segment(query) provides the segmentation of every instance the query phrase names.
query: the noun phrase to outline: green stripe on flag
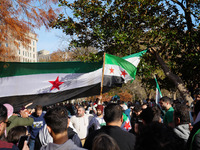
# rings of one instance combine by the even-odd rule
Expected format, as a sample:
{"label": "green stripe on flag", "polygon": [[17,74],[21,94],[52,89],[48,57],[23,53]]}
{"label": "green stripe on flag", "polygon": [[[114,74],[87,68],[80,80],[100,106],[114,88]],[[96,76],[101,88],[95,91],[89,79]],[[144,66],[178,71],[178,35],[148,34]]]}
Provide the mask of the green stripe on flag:
{"label": "green stripe on flag", "polygon": [[157,90],[158,89],[159,92],[158,95],[159,93],[162,98],[162,94],[158,83],[156,78],[155,76],[156,86]]}
{"label": "green stripe on flag", "polygon": [[59,73],[85,73],[94,71],[100,68],[102,68],[102,61],[98,61],[100,62],[52,62],[34,63],[29,63],[11,62],[0,62],[0,78],[3,77],[17,76],[26,75],[40,74]]}
{"label": "green stripe on flag", "polygon": [[128,72],[130,76],[134,78],[135,80],[135,77],[137,69],[134,65],[127,61],[122,58],[112,55],[108,54],[106,54],[105,59],[105,64],[115,65],[119,66]]}

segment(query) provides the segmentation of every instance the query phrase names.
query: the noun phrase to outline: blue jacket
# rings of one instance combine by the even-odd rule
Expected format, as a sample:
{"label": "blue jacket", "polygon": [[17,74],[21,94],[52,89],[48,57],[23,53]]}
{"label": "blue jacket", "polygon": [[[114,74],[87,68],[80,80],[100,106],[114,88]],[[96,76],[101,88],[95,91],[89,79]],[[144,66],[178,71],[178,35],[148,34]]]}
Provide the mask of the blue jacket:
{"label": "blue jacket", "polygon": [[28,129],[29,131],[29,132],[31,135],[31,139],[35,139],[37,135],[39,132],[39,130],[43,128],[45,124],[44,115],[46,114],[42,113],[41,116],[38,117],[34,112],[30,117],[34,119],[34,121],[31,127],[30,125]]}

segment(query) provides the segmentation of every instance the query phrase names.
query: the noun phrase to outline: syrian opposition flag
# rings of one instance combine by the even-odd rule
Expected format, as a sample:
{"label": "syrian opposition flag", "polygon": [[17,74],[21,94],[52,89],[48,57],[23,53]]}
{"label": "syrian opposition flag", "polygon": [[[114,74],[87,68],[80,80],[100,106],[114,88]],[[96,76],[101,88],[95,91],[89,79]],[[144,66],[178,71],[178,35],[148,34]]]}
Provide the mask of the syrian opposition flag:
{"label": "syrian opposition flag", "polygon": [[[101,90],[102,74],[102,70],[103,62],[102,61],[98,62],[67,62],[35,63],[4,62],[0,62],[0,103],[9,103],[14,106],[15,110],[19,110],[23,106],[31,102],[33,102],[32,108],[36,105],[41,105],[45,106],[72,99],[91,96],[95,95],[99,95]],[[112,55],[106,54],[105,64],[105,68],[103,84],[103,93],[108,91],[112,87],[123,83],[135,78],[137,68],[136,68],[140,60],[140,57],[147,51],[143,51],[126,57],[120,58]]]}
{"label": "syrian opposition flag", "polygon": [[70,99],[90,96],[95,95],[99,95],[100,91],[100,87],[102,75],[102,61],[100,62],[64,62],[42,63],[29,63],[7,62],[0,62],[0,103],[8,103],[12,104],[15,108],[15,110],[19,110],[22,106],[28,103],[33,102],[32,108],[36,105],[44,105],[42,106],[53,104]]}
{"label": "syrian opposition flag", "polygon": [[156,84],[156,104],[160,104],[159,103],[160,98],[162,98],[162,94],[157,81],[156,76],[154,76]]}
{"label": "syrian opposition flag", "polygon": [[131,126],[130,120],[126,114],[124,112],[123,115],[123,122],[121,126],[122,130],[127,131],[131,130],[132,127]]}
{"label": "syrian opposition flag", "polygon": [[137,67],[143,54],[145,54],[147,50],[145,50],[138,53],[133,54],[122,58],[112,55],[108,54],[106,54],[105,59],[105,67],[104,76],[103,85],[107,87],[120,86],[130,80],[134,80],[136,75],[137,69]]}

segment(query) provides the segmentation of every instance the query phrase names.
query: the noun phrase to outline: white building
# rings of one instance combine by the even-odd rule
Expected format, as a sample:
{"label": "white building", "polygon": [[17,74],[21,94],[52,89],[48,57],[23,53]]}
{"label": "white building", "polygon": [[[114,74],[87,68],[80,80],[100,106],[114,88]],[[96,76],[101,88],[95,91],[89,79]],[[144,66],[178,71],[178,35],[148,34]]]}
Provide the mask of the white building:
{"label": "white building", "polygon": [[29,42],[28,46],[23,46],[20,42],[19,45],[17,55],[19,57],[19,61],[22,62],[37,62],[37,44],[38,38],[37,40],[36,34],[31,33],[28,35],[30,38],[30,44]]}
{"label": "white building", "polygon": [[37,52],[37,61],[40,62],[48,62],[50,60],[51,56],[50,51],[45,50],[41,50]]}

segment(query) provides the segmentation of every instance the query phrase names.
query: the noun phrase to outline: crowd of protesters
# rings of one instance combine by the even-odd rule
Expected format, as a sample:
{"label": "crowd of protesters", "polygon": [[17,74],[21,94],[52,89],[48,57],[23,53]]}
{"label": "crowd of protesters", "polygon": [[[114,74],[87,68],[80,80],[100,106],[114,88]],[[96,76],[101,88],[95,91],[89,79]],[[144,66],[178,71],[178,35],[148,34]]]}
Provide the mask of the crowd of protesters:
{"label": "crowd of protesters", "polygon": [[64,104],[62,103],[51,106],[45,107],[38,105],[33,109],[29,106],[22,107],[20,111],[16,113],[13,106],[9,104],[0,104],[0,149],[5,150],[11,149],[16,150],[20,149],[27,150],[80,150],[84,149],[93,150],[162,150],[200,150],[200,89],[195,90],[195,97],[191,107],[185,100],[173,100],[166,96],[162,97],[157,105],[154,100],[146,99],[142,104],[137,101],[133,102],[124,102],[119,99],[119,97],[114,97],[108,102],[101,103],[98,97],[95,102],[83,102],[79,104]]}

